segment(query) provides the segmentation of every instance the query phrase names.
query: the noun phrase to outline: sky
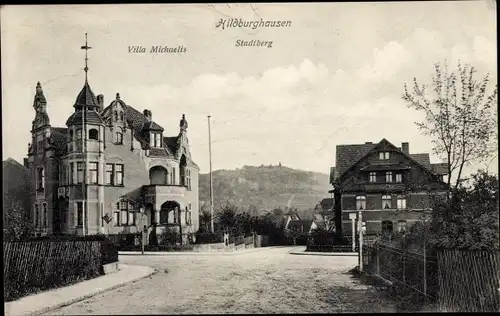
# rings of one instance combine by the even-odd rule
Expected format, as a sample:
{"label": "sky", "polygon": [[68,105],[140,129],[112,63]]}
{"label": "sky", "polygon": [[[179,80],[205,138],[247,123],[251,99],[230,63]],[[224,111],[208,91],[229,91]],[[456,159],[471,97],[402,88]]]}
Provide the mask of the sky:
{"label": "sky", "polygon": [[[5,6],[1,8],[2,74],[3,158],[11,157],[22,162],[31,141],[31,123],[36,115],[32,105],[37,81],[41,83],[48,102],[47,110],[53,127],[62,127],[74,109],[73,104],[84,83],[84,51],[80,49],[88,32],[89,54],[89,83],[95,94],[103,94],[106,107],[119,92],[121,99],[141,112],[145,109],[151,109],[153,120],[164,127],[166,135],[177,136],[182,113],[186,115],[192,157],[204,173],[209,172],[208,123],[207,115],[211,115],[212,159],[213,169],[233,169],[248,165],[282,165],[299,169],[327,173],[335,163],[335,145],[377,142],[384,138],[399,147],[402,142],[410,142],[410,153],[432,152],[432,138],[422,135],[413,122],[422,118],[419,113],[407,107],[401,98],[404,83],[416,78],[423,83],[430,83],[434,62],[448,62],[452,67],[459,60],[474,65],[481,76],[489,72],[493,81],[497,81],[496,48],[496,10],[494,1],[420,2],[251,4],[113,5]],[[220,20],[231,18],[247,20],[291,21],[290,27],[228,28],[215,27]],[[185,53],[137,54],[129,53],[129,46],[143,46],[148,50],[155,45],[187,48]],[[236,40],[273,41],[272,47],[235,47]],[[495,160],[488,168],[497,172],[499,163]],[[439,157],[431,156],[432,162],[440,162]]]}

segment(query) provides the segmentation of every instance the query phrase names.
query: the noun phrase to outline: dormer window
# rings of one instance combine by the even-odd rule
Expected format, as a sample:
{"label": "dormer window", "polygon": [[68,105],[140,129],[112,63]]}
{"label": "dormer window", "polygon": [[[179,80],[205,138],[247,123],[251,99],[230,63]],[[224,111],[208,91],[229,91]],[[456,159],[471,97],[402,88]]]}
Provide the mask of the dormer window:
{"label": "dormer window", "polygon": [[160,148],[162,147],[162,141],[161,143],[162,135],[161,133],[151,133],[150,139],[150,143],[151,147]]}
{"label": "dormer window", "polygon": [[115,121],[118,121],[118,113],[116,110],[114,113]]}
{"label": "dormer window", "polygon": [[124,119],[124,114],[121,110],[120,115],[120,120],[123,121]]}
{"label": "dormer window", "polygon": [[81,140],[82,138],[82,131],[81,129],[77,129],[76,132],[76,138],[77,140]]}
{"label": "dormer window", "polygon": [[388,160],[390,156],[390,153],[388,152],[379,152],[379,160]]}
{"label": "dormer window", "polygon": [[123,144],[123,133],[122,135],[121,131],[117,131],[116,133],[115,131],[114,139],[114,143],[117,144]]}

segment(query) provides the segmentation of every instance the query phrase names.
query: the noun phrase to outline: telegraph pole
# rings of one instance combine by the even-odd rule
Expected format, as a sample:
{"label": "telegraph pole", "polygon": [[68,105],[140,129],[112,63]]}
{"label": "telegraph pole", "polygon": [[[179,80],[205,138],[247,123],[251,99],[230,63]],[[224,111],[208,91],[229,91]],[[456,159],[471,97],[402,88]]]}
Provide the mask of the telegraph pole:
{"label": "telegraph pole", "polygon": [[[87,200],[87,175],[86,150],[86,133],[87,135],[86,126],[86,117],[85,119],[86,110],[85,105],[82,104],[82,133],[81,138],[82,136],[82,151],[83,169],[82,194],[83,198],[82,205],[82,233],[84,237],[86,234],[86,224]],[[92,48],[87,44],[87,33],[85,33],[85,45],[80,48],[85,50],[85,69],[84,67],[85,75],[85,86],[88,82],[88,62],[87,51]]]}
{"label": "telegraph pole", "polygon": [[208,123],[209,143],[209,155],[210,181],[210,199],[211,219],[211,232],[214,233],[214,213],[213,192],[213,187],[212,168],[211,147],[211,135],[210,120],[211,116],[209,114],[208,119]]}

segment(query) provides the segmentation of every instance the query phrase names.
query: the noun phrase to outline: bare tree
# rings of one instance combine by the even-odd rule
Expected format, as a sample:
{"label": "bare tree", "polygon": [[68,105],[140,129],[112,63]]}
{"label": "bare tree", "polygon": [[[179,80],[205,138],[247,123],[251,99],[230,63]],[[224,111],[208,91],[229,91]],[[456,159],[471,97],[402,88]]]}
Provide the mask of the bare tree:
{"label": "bare tree", "polygon": [[448,164],[448,187],[451,187],[451,180],[452,176],[456,177],[454,188],[460,184],[465,166],[473,162],[487,159],[498,149],[491,145],[492,139],[491,135],[495,133],[497,127],[495,123],[497,96],[497,85],[494,86],[493,91],[489,92],[489,73],[479,80],[475,78],[476,70],[472,65],[462,65],[459,60],[457,69],[459,73],[449,72],[446,63],[443,70],[439,62],[435,64],[435,73],[432,79],[432,95],[429,95],[426,85],[420,85],[414,77],[412,92],[410,92],[405,82],[405,91],[402,97],[407,103],[409,108],[413,108],[425,114],[425,122],[415,122],[419,129],[426,135],[433,137],[434,153],[445,159]]}

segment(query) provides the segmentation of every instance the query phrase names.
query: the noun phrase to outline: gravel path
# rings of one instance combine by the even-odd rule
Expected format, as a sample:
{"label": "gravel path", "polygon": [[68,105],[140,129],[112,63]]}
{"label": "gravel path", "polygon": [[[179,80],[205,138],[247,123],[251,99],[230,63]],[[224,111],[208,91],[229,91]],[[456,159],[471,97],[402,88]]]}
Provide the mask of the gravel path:
{"label": "gravel path", "polygon": [[210,314],[233,313],[308,313],[363,312],[393,312],[392,304],[382,298],[371,287],[361,284],[346,272],[357,265],[357,257],[329,256],[304,256],[292,255],[288,253],[292,248],[283,248],[264,249],[240,254],[231,254],[147,256],[119,256],[122,263],[151,266],[160,272],[150,277],[89,299],[51,312],[46,315],[123,314]]}

